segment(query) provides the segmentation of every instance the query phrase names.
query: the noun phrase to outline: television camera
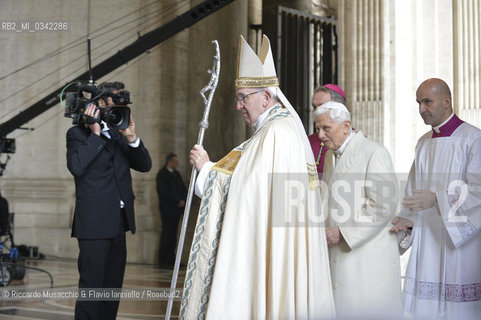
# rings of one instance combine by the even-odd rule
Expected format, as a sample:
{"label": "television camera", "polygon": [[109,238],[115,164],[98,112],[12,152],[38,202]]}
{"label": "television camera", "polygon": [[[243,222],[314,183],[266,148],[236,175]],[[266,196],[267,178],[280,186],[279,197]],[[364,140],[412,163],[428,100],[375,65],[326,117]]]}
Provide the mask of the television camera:
{"label": "television camera", "polygon": [[[87,124],[104,121],[110,129],[121,130],[128,128],[130,121],[130,108],[126,106],[130,101],[130,92],[123,90],[116,93],[112,93],[97,87],[92,83],[84,83],[79,81],[71,84],[75,84],[76,90],[66,93],[65,97],[66,99],[64,116],[73,119],[73,125],[86,123]],[[97,119],[83,114],[89,104],[94,104],[100,111]],[[108,106],[108,100],[109,96],[112,100],[115,106]],[[103,99],[104,108],[98,102]]]}

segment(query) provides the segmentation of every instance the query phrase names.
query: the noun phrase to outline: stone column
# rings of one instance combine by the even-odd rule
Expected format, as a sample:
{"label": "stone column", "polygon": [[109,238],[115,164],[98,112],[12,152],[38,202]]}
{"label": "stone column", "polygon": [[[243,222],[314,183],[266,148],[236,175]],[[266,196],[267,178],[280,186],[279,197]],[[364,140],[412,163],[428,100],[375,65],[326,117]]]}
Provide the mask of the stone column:
{"label": "stone column", "polygon": [[395,66],[393,71],[392,80],[394,86],[394,117],[395,121],[391,123],[395,137],[394,147],[396,152],[392,154],[397,171],[408,172],[412,163],[416,141],[431,128],[425,125],[419,114],[415,96],[417,88],[422,81],[428,78],[435,77],[445,80],[452,89],[453,81],[453,63],[454,59],[453,32],[453,21],[452,0],[398,1],[390,0],[394,8],[394,19],[395,29],[391,59]]}
{"label": "stone column", "polygon": [[455,112],[464,120],[478,127],[481,125],[481,99],[480,95],[481,85],[480,79],[481,67],[481,30],[479,18],[481,5],[479,0],[463,0],[459,1],[453,1],[454,15],[454,88],[453,88]]}
{"label": "stone column", "polygon": [[431,77],[440,77],[451,85],[453,81],[453,20],[451,0],[402,1],[388,0],[340,0],[339,5],[340,71],[340,83],[346,92],[348,103],[353,115],[353,126],[362,130],[368,137],[377,141],[386,146],[391,153],[396,169],[402,172],[407,172],[411,164],[416,140],[429,128],[425,126],[419,116],[415,99],[415,90],[422,80]]}
{"label": "stone column", "polygon": [[385,84],[382,80],[385,73],[383,61],[385,45],[384,36],[390,31],[384,23],[385,0],[375,0],[371,1],[365,0],[354,1],[350,0],[340,1],[339,24],[340,54],[340,84],[347,96],[347,105],[352,114],[353,125],[356,129],[360,129],[371,139],[384,143],[384,125],[386,100],[385,91]]}

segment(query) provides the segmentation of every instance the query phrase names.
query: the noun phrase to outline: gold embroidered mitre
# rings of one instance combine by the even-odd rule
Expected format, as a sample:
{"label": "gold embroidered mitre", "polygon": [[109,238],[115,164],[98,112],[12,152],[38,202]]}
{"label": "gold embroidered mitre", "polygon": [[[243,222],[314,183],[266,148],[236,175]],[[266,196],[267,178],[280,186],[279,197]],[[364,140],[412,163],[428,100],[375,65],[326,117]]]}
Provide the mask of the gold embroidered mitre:
{"label": "gold embroidered mitre", "polygon": [[236,88],[254,88],[277,87],[280,85],[277,77],[270,45],[269,39],[264,35],[259,55],[256,54],[245,40],[242,35],[240,37],[238,54],[237,75],[235,83]]}

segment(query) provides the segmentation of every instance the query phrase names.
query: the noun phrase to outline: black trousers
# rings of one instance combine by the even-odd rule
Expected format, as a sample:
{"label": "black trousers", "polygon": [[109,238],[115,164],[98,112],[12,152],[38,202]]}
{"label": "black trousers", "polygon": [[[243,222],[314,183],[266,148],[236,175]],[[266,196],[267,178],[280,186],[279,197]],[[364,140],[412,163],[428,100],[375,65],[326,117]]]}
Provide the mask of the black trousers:
{"label": "black trousers", "polygon": [[179,221],[181,216],[177,212],[173,213],[161,213],[162,225],[162,230],[159,249],[159,265],[173,266],[175,262],[175,257],[177,242],[177,237]]}
{"label": "black trousers", "polygon": [[[80,277],[79,282],[79,288],[122,288],[126,261],[126,241],[125,232],[122,226],[119,234],[116,238],[108,239],[78,239],[79,248],[78,267]],[[103,320],[116,319],[119,305],[119,301],[87,301],[77,300],[75,307],[75,319],[78,320]]]}

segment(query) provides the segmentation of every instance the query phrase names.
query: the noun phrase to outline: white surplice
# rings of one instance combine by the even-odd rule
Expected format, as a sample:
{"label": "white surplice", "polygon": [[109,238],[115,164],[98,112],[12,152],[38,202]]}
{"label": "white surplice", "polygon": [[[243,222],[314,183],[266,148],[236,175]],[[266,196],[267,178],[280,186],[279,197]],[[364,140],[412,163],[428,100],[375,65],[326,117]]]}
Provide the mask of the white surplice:
{"label": "white surplice", "polygon": [[313,161],[307,161],[302,138],[290,113],[280,104],[267,111],[266,118],[251,138],[232,151],[212,167],[206,181],[185,279],[180,315],[181,319],[333,319],[335,315],[324,226],[320,214],[320,197],[316,169]]}
{"label": "white surplice", "polygon": [[481,137],[481,130],[463,122],[449,137],[431,138],[433,132],[427,132],[417,143],[415,157],[406,188],[406,195],[412,195],[412,189],[426,189],[436,194],[437,204],[433,207],[414,214],[404,207],[399,215],[414,221],[414,226],[411,238],[412,246],[404,286],[405,313],[410,317],[417,319],[480,319],[481,315]]}

